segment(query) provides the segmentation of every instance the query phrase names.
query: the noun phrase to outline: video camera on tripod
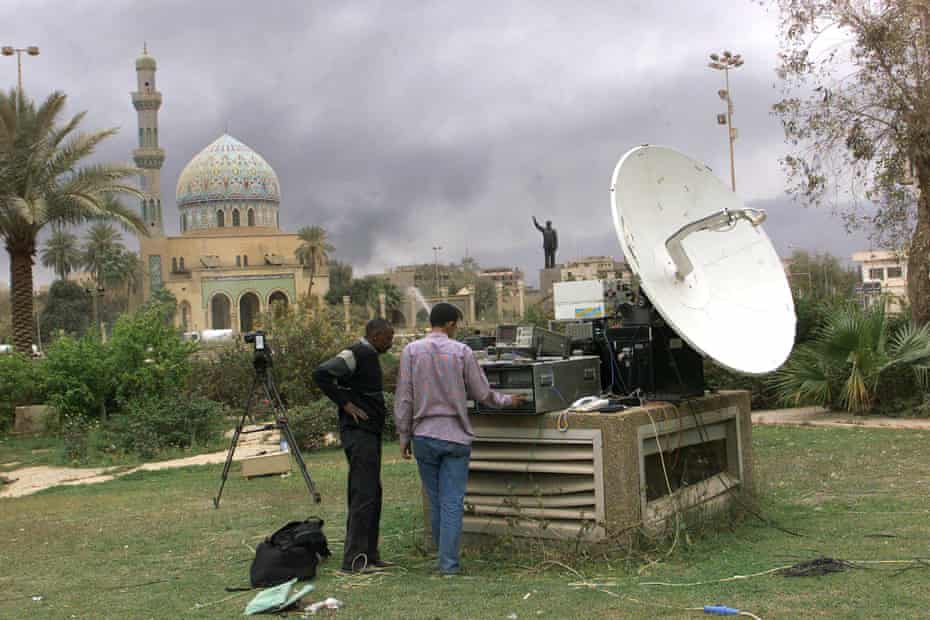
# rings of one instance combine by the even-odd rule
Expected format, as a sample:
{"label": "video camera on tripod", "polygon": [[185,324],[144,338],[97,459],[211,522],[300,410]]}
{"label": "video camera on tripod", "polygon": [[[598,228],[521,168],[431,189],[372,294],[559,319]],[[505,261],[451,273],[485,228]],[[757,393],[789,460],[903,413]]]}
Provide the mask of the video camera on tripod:
{"label": "video camera on tripod", "polygon": [[[271,346],[266,332],[259,330],[243,334],[244,343],[253,344],[253,364],[255,375],[243,412],[234,432],[221,477],[220,487],[217,495],[214,499],[214,507],[218,508],[239,438],[242,434],[246,434],[276,429],[281,431],[283,439],[296,460],[306,485],[314,502],[320,503],[321,497],[307,471],[306,466],[287,420],[287,409],[283,399],[277,388],[271,368],[273,364]],[[275,412],[275,421],[255,428],[244,429],[246,421],[251,419],[251,410],[256,392],[262,394]]]}
{"label": "video camera on tripod", "polygon": [[263,372],[268,368],[272,366],[272,351],[270,343],[268,340],[266,332],[259,330],[255,330],[257,331],[245,333],[243,337],[244,342],[253,345],[253,366],[257,372]]}

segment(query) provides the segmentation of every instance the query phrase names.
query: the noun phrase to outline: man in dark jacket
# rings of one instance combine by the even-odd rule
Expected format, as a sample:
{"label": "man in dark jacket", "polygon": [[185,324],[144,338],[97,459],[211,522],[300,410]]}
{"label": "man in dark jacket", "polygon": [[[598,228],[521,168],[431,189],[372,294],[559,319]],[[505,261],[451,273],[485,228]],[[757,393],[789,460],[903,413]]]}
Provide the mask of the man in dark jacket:
{"label": "man in dark jacket", "polygon": [[365,337],[319,366],[313,373],[313,379],[326,396],[338,406],[341,443],[349,463],[348,488],[348,511],[342,571],[361,572],[373,567],[381,568],[391,565],[381,559],[378,551],[379,525],[382,502],[382,490],[380,479],[382,433],[387,412],[383,392],[383,377],[378,356],[391,348],[395,331],[385,319],[373,319],[366,324]]}

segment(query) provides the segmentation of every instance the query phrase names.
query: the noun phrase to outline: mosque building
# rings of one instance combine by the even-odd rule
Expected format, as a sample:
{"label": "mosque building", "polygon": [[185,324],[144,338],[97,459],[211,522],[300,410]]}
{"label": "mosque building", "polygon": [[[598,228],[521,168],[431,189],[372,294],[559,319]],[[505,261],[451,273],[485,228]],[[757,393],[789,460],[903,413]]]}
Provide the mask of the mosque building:
{"label": "mosque building", "polygon": [[138,147],[132,152],[136,166],[140,169],[141,213],[150,235],[139,239],[143,273],[141,293],[144,302],[160,287],[169,291],[178,299],[177,326],[187,332],[211,329],[230,329],[237,333],[253,330],[257,317],[275,304],[290,305],[309,293],[321,299],[329,291],[327,266],[318,267],[315,274],[299,262],[294,253],[301,244],[297,235],[280,230],[280,184],[275,172],[262,156],[229,134],[222,135],[194,156],[180,173],[176,188],[180,237],[165,236],[159,175],[166,153],[159,146],[158,112],[163,98],[155,86],[156,60],[145,51],[136,61],[137,91],[130,96],[138,115]]}

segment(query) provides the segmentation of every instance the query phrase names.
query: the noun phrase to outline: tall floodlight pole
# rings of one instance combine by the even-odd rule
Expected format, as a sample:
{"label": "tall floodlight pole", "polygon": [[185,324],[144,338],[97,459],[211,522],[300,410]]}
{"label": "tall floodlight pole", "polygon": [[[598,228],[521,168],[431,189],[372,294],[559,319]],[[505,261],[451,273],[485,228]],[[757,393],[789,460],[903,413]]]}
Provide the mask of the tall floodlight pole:
{"label": "tall floodlight pole", "polygon": [[439,275],[439,253],[443,248],[440,246],[433,246],[432,249],[434,252],[435,280],[435,287],[434,294],[438,296],[439,292],[439,284],[440,280]]}
{"label": "tall floodlight pole", "polygon": [[29,46],[25,48],[16,48],[12,46],[4,46],[0,49],[0,53],[5,56],[12,56],[15,54],[17,57],[18,81],[18,91],[20,98],[22,95],[23,86],[22,79],[22,69],[21,56],[23,52],[31,56],[38,56],[40,52],[39,48],[36,46]]}
{"label": "tall floodlight pole", "polygon": [[730,155],[731,179],[732,190],[735,192],[734,142],[737,136],[737,130],[732,125],[732,119],[734,108],[730,92],[729,79],[729,70],[741,67],[744,63],[740,54],[734,54],[725,50],[720,54],[712,53],[710,57],[709,67],[716,70],[722,70],[725,75],[725,89],[718,91],[718,96],[727,103],[727,115],[717,114],[717,120],[718,124],[727,126],[728,131]]}

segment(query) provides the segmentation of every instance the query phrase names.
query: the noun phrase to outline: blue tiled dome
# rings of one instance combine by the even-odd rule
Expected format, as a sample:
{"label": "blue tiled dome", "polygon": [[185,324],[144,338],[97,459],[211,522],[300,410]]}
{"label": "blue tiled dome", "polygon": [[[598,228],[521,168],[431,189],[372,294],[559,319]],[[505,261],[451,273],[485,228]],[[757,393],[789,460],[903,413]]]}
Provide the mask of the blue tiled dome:
{"label": "blue tiled dome", "polygon": [[193,157],[180,174],[176,190],[178,207],[204,205],[211,203],[228,203],[240,201],[271,203],[276,207],[280,204],[279,182],[276,173],[264,159],[249,147],[228,134],[224,134]]}

